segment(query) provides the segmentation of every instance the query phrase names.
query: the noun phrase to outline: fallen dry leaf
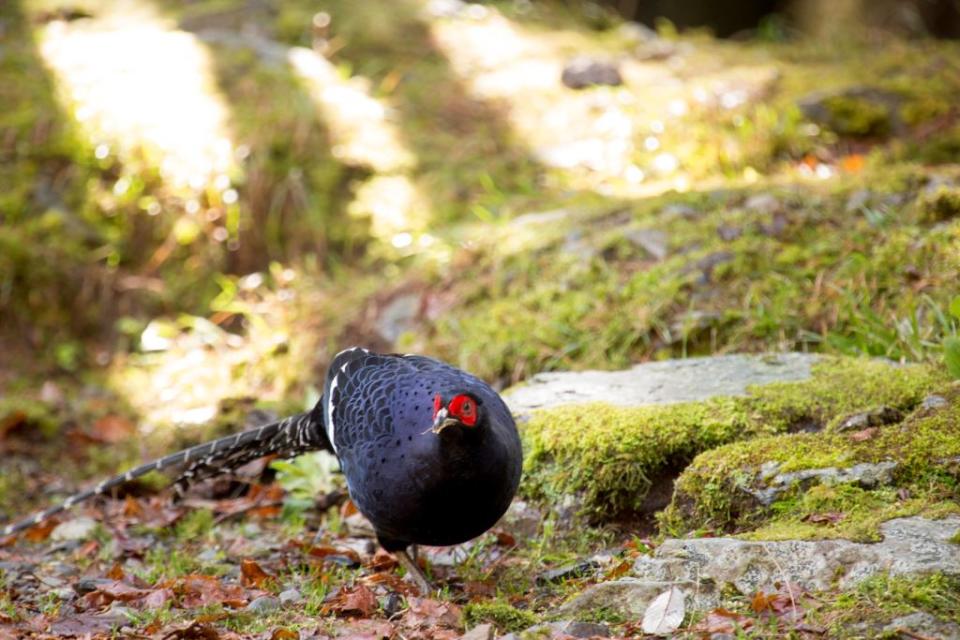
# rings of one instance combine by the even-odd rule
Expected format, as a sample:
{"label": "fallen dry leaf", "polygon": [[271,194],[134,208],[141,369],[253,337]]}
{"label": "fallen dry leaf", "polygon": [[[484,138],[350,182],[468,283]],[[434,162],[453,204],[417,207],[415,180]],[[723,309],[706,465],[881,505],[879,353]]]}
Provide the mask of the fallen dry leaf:
{"label": "fallen dry leaf", "polygon": [[32,542],[41,542],[47,539],[52,531],[59,524],[59,520],[55,518],[49,520],[33,526],[25,531],[24,536],[27,541]]}
{"label": "fallen dry leaf", "polygon": [[248,558],[241,560],[241,584],[246,587],[262,588],[272,577],[265,571],[260,566],[257,562]]}
{"label": "fallen dry leaf", "polygon": [[398,562],[392,554],[379,547],[371,559],[365,566],[367,568],[376,571],[384,571],[391,570],[398,566]]}
{"label": "fallen dry leaf", "polygon": [[220,633],[213,627],[207,624],[196,621],[192,621],[188,623],[175,625],[169,628],[164,630],[162,640],[220,640]]}
{"label": "fallen dry leaf", "polygon": [[676,587],[672,587],[656,597],[647,608],[642,621],[642,629],[644,633],[656,635],[669,635],[679,628],[685,615],[684,593]]}
{"label": "fallen dry leaf", "polygon": [[95,421],[92,426],[89,435],[94,440],[105,443],[117,443],[129,438],[135,433],[136,429],[134,424],[129,420],[121,416],[115,415],[107,415]]}
{"label": "fallen dry leaf", "polygon": [[878,427],[870,427],[853,433],[848,436],[851,441],[856,442],[863,442],[871,439],[878,433],[879,429]]}
{"label": "fallen dry leaf", "polygon": [[840,166],[845,172],[852,173],[858,173],[862,171],[865,165],[865,157],[861,154],[853,154],[842,157],[840,161]]}
{"label": "fallen dry leaf", "polygon": [[359,512],[352,500],[347,499],[342,505],[340,509],[341,517],[345,519],[346,518]]}
{"label": "fallen dry leaf", "polygon": [[110,579],[119,581],[124,579],[124,572],[122,566],[117,562],[115,562],[110,569],[105,573],[105,577]]}
{"label": "fallen dry leaf", "polygon": [[718,608],[709,612],[706,617],[697,624],[693,629],[696,632],[708,634],[733,634],[739,631],[747,631],[753,626],[754,622],[751,618],[722,608]]}
{"label": "fallen dry leaf", "polygon": [[512,547],[516,546],[516,540],[514,536],[507,532],[502,530],[498,530],[494,532],[497,539],[497,543],[499,546]]}
{"label": "fallen dry leaf", "polygon": [[808,514],[802,518],[802,521],[809,522],[816,524],[834,524],[841,521],[845,518],[845,514],[840,512],[825,512],[823,513]]}
{"label": "fallen dry leaf", "polygon": [[437,626],[449,629],[461,629],[462,612],[459,607],[452,603],[422,598],[410,598],[409,603],[409,608],[403,616],[401,623],[404,627],[415,629],[421,629],[429,627],[432,632]]}
{"label": "fallen dry leaf", "polygon": [[369,588],[361,584],[352,588],[343,589],[324,607],[325,611],[351,616],[369,617],[377,608],[378,604],[375,596]]}
{"label": "fallen dry leaf", "polygon": [[162,608],[166,604],[174,600],[175,595],[171,588],[161,588],[154,590],[145,597],[142,602],[143,606],[147,609],[153,610]]}
{"label": "fallen dry leaf", "polygon": [[612,580],[623,576],[630,572],[634,565],[632,561],[628,560],[624,560],[607,572],[604,577],[605,580]]}
{"label": "fallen dry leaf", "polygon": [[180,605],[185,608],[198,608],[213,604],[221,604],[230,608],[241,608],[247,604],[248,599],[242,587],[238,585],[223,585],[219,579],[211,576],[196,574],[190,574],[178,580],[174,587],[174,591],[181,599]]}

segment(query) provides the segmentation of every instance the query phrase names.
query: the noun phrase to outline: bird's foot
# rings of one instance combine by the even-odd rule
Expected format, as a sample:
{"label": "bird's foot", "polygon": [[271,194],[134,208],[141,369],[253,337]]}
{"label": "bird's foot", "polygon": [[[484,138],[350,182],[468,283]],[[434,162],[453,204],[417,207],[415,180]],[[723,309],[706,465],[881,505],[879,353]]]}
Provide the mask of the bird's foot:
{"label": "bird's foot", "polygon": [[426,597],[437,590],[430,582],[420,568],[416,561],[412,558],[406,549],[395,552],[395,555],[400,564],[417,586],[420,592],[421,596]]}

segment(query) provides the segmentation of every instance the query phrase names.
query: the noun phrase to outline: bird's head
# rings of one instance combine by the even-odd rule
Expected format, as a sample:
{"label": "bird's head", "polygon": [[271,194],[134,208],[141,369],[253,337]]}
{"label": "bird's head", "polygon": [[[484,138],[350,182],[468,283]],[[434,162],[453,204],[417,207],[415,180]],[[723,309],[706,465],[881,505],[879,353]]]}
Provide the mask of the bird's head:
{"label": "bird's head", "polygon": [[481,406],[477,398],[467,393],[459,393],[451,396],[446,402],[441,394],[437,393],[434,398],[433,422],[430,431],[437,434],[450,427],[458,427],[468,429],[474,429],[478,427],[481,421]]}

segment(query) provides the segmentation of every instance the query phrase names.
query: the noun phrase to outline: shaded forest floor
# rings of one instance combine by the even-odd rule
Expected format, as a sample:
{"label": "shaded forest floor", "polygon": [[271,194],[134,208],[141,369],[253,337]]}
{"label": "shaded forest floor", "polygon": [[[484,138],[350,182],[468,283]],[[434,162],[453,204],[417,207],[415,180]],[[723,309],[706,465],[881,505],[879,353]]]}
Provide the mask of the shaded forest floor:
{"label": "shaded forest floor", "polygon": [[[541,371],[621,367],[634,362],[700,354],[797,350],[881,357],[942,367],[944,348],[960,331],[960,52],[957,45],[864,32],[826,41],[794,39],[770,27],[741,42],[630,27],[601,12],[529,3],[327,2],[283,2],[31,0],[0,6],[0,341],[0,515],[9,520],[145,458],[313,404],[329,357],[347,344],[429,353],[463,366],[503,388]],[[220,631],[275,638],[322,613],[360,638],[382,633],[459,635],[462,605],[471,624],[491,618],[501,630],[522,628],[581,586],[577,579],[538,585],[538,574],[605,550],[608,575],[651,544],[621,526],[570,536],[510,528],[481,537],[454,569],[441,552],[427,555],[446,590],[443,600],[400,606],[406,591],[388,559],[356,546],[339,505],[309,511],[304,496],[337,488],[320,461],[289,467],[279,485],[228,483],[201,490],[190,508],[164,506],[161,478],[130,488],[130,497],[83,513],[104,522],[73,537],[4,548],[1,616],[40,635],[79,603],[75,631],[105,632],[123,616],[138,633],[160,635],[196,616]],[[565,64],[582,56],[617,67],[622,84],[574,90],[561,82]],[[246,606],[296,588],[304,602],[261,615]],[[193,628],[172,637],[215,637]],[[628,635],[630,620],[606,620]]]}

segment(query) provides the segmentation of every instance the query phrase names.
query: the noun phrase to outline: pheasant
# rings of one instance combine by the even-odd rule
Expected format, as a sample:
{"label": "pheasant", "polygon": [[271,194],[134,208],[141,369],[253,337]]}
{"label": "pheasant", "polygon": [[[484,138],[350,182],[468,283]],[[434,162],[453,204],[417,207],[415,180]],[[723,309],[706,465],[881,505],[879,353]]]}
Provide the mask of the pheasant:
{"label": "pheasant", "polygon": [[353,503],[372,524],[382,548],[393,553],[424,594],[432,588],[407,550],[418,545],[444,546],[462,543],[484,533],[505,513],[518,487],[522,463],[521,443],[514,420],[502,399],[489,385],[470,374],[432,358],[415,355],[378,354],[356,346],[336,354],[329,368],[322,398],[312,410],[273,423],[196,446],[153,461],[101,482],[92,488],[67,498],[63,503],[0,530],[3,537],[31,527],[71,507],[155,470],[185,467],[173,485],[179,498],[192,483],[232,471],[254,459],[271,454],[286,458],[317,450],[328,450],[339,459]]}

